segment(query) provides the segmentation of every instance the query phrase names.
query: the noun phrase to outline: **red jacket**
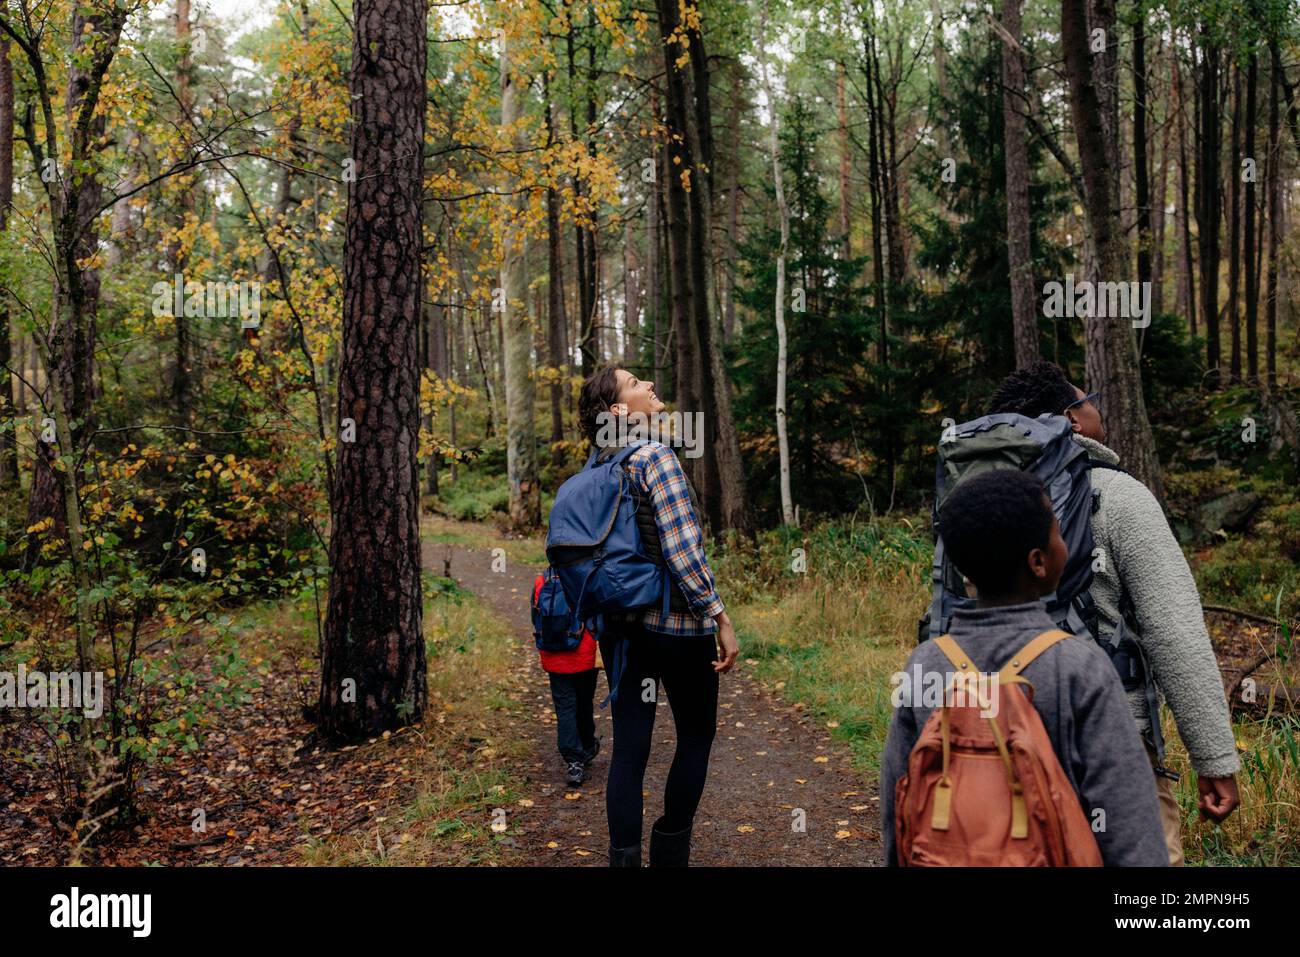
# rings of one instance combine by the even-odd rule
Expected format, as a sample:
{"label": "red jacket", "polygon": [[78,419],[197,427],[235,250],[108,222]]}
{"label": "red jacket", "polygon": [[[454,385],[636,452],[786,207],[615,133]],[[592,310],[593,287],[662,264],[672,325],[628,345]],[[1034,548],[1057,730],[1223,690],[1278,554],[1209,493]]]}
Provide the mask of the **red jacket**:
{"label": "red jacket", "polygon": [[[549,673],[571,674],[595,669],[597,643],[589,631],[585,628],[579,645],[575,650],[564,652],[539,651],[542,668]],[[540,574],[535,579],[533,600],[535,604],[544,580]]]}

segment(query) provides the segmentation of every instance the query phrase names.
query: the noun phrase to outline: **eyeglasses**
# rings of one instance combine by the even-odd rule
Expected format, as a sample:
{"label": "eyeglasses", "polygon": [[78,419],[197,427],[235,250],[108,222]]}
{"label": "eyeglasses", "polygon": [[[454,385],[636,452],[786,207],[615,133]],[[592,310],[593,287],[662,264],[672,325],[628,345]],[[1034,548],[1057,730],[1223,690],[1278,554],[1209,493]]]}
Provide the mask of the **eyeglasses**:
{"label": "eyeglasses", "polygon": [[1082,405],[1093,401],[1100,396],[1101,392],[1092,392],[1065,406],[1062,411],[1068,411]]}

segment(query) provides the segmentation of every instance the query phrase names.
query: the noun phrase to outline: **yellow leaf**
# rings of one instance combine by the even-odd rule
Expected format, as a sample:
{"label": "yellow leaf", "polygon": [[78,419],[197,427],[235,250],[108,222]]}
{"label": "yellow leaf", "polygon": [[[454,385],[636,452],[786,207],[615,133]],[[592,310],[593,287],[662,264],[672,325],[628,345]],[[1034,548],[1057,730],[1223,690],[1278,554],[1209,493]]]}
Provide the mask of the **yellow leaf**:
{"label": "yellow leaf", "polygon": [[851,836],[851,831],[842,829],[835,832],[835,838],[841,840],[847,838]]}
{"label": "yellow leaf", "polygon": [[739,825],[736,830],[740,833],[751,833],[755,830],[753,826],[747,825]]}

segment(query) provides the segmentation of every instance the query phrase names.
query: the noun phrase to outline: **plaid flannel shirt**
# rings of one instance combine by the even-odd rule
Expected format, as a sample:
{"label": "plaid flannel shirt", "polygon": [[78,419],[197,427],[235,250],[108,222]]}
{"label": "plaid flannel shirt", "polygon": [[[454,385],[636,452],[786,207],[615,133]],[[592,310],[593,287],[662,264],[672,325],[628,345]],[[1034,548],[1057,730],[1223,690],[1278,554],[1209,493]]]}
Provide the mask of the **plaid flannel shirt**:
{"label": "plaid flannel shirt", "polygon": [[715,633],[717,628],[714,618],[725,609],[717,593],[704,551],[702,531],[692,504],[686,477],[674,451],[666,445],[651,442],[632,453],[624,463],[627,474],[643,494],[648,494],[654,506],[662,553],[671,575],[690,607],[690,613],[671,612],[665,616],[659,608],[642,612],[641,624],[648,630],[671,635],[702,635]]}

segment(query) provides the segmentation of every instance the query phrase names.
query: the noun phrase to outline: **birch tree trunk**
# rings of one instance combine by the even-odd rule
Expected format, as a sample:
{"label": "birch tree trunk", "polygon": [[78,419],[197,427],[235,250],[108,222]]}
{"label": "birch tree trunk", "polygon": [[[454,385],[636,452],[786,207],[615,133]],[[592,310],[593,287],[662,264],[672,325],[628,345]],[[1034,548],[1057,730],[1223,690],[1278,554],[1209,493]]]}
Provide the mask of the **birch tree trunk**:
{"label": "birch tree trunk", "polygon": [[[527,210],[527,197],[519,192],[510,205],[510,213],[503,235],[503,259],[500,277],[502,296],[501,324],[506,398],[507,452],[510,521],[516,529],[525,530],[540,525],[540,488],[537,476],[534,417],[535,382],[531,359],[532,345],[532,325],[529,318],[524,220]],[[528,147],[518,128],[523,106],[519,80],[512,72],[507,30],[501,39],[501,123],[519,156]]]}
{"label": "birch tree trunk", "polygon": [[757,46],[763,87],[770,114],[769,131],[769,146],[780,230],[780,244],[777,260],[775,300],[774,305],[778,347],[776,378],[776,404],[775,413],[779,455],[779,479],[783,524],[792,526],[795,522],[790,483],[790,456],[786,417],[787,387],[787,333],[785,321],[785,297],[786,263],[789,235],[789,209],[785,198],[779,148],[779,112],[769,74],[765,42],[770,3],[765,2],[761,18]]}

